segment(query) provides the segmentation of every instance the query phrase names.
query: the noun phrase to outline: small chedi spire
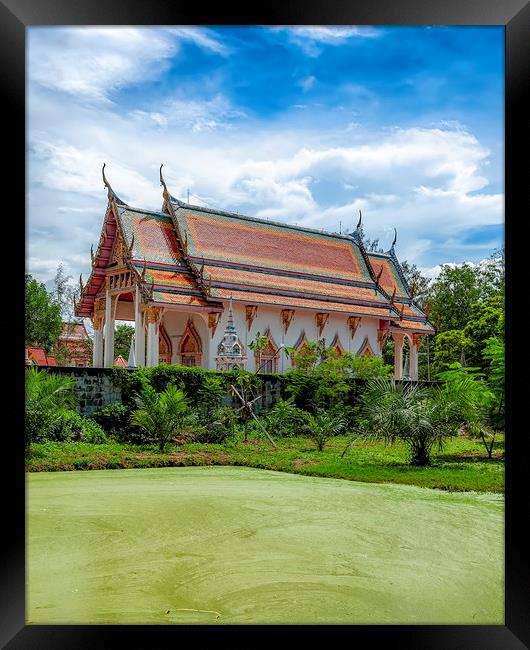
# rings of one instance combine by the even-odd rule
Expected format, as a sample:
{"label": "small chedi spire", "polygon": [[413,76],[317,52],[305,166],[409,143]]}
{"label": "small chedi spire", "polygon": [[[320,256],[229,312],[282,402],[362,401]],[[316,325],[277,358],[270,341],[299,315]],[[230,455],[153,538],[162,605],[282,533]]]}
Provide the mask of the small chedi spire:
{"label": "small chedi spire", "polygon": [[217,370],[233,370],[239,368],[244,368],[246,358],[243,354],[242,348],[234,326],[233,313],[232,296],[230,296],[227,318],[227,323],[223,337],[218,347],[218,354],[216,358]]}

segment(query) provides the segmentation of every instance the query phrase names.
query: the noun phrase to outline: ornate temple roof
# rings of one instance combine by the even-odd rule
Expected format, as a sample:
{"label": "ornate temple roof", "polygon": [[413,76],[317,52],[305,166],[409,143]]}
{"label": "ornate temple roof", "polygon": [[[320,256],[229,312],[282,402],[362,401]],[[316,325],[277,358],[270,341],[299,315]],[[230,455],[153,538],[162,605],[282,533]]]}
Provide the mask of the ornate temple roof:
{"label": "ornate temple roof", "polygon": [[366,253],[358,234],[341,235],[184,203],[170,195],[160,173],[164,199],[162,211],[151,211],[129,206],[116,196],[104,176],[105,185],[108,189],[109,202],[90,278],[82,290],[76,313],[81,316],[90,316],[96,295],[102,291],[106,272],[115,258],[118,239],[126,252],[126,263],[139,280],[148,303],[179,305],[217,311],[230,296],[238,303],[273,305],[387,319],[396,327],[423,330],[430,327],[426,317],[413,303],[411,293],[394,252],[394,243],[389,253]]}

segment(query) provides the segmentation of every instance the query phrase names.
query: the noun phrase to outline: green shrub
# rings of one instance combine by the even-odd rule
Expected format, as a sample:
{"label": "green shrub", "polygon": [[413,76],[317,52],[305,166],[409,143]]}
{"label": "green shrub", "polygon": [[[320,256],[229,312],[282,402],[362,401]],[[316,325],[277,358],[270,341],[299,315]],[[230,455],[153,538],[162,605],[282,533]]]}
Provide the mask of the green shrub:
{"label": "green shrub", "polygon": [[307,413],[293,404],[293,399],[288,400],[280,400],[265,414],[263,424],[268,429],[271,434],[287,437],[298,436],[307,423]]}
{"label": "green shrub", "polygon": [[56,416],[48,428],[40,433],[34,442],[48,440],[58,442],[81,441],[97,444],[103,443],[107,441],[107,437],[103,429],[94,421],[88,418],[83,417],[76,411],[66,409],[62,409],[56,412]]}
{"label": "green shrub", "polygon": [[132,426],[130,421],[131,409],[123,404],[115,403],[98,410],[91,414],[91,418],[110,436],[121,442],[140,443],[144,441],[145,436]]}
{"label": "green shrub", "polygon": [[311,414],[307,414],[307,421],[304,430],[307,435],[312,438],[319,451],[322,451],[328,438],[343,434],[346,427],[346,421],[342,417],[331,411],[320,411],[315,415]]}
{"label": "green shrub", "polygon": [[236,411],[230,407],[224,406],[210,412],[211,417],[210,421],[202,424],[202,426],[197,427],[193,437],[194,441],[201,443],[224,443],[227,439],[235,436],[237,424],[239,419]]}
{"label": "green shrub", "polygon": [[150,439],[158,443],[160,452],[163,452],[166,444],[174,437],[184,432],[189,434],[190,412],[184,392],[173,385],[168,385],[164,392],[158,393],[152,386],[146,386],[141,393],[136,396],[135,400],[138,408],[132,414],[131,423],[143,430]]}
{"label": "green shrub", "polygon": [[106,433],[103,429],[98,423],[93,420],[89,418],[83,418],[83,427],[84,441],[88,443],[97,444],[102,444],[108,441]]}
{"label": "green shrub", "polygon": [[27,368],[25,375],[25,445],[27,451],[32,441],[45,440],[48,432],[53,427],[61,412],[67,408],[76,404],[74,390],[76,383],[74,379],[63,377],[59,375],[49,374],[45,371],[34,368]]}

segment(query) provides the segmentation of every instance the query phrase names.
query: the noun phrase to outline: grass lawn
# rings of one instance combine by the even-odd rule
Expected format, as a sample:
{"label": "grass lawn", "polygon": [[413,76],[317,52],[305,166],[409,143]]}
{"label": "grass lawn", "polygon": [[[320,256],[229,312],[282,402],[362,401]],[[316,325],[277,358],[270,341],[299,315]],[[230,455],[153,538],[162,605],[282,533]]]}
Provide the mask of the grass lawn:
{"label": "grass lawn", "polygon": [[[406,485],[372,484],[260,470],[246,467],[209,467],[27,473],[27,624],[134,624],[138,623],[201,624],[243,623],[504,624],[503,533],[503,495],[431,490]],[[339,466],[340,444],[319,455],[302,442],[292,441],[273,453],[252,443],[247,449],[196,451],[191,447],[176,454],[230,454],[232,458],[276,458],[287,466],[296,460],[306,461],[297,470],[344,471],[350,478],[381,479],[383,448],[364,447]],[[400,450],[392,449],[386,463],[389,480],[419,476],[404,469]],[[442,465],[425,471],[429,477],[439,472],[470,474],[469,467],[488,467],[488,463],[469,459],[458,471],[451,460],[437,459]],[[138,452],[103,445],[99,453],[79,445],[89,463],[98,455],[118,458]],[[73,446],[55,449],[55,454],[79,460]],[[51,463],[52,451],[40,449]]]}
{"label": "grass lawn", "polygon": [[240,441],[228,441],[223,444],[188,444],[167,446],[165,453],[159,453],[156,446],[125,445],[115,442],[98,445],[82,443],[49,443],[33,444],[26,462],[26,470],[30,472],[68,470],[135,468],[202,465],[228,465],[245,466],[313,476],[340,478],[356,481],[381,483],[385,482],[405,484],[446,490],[502,493],[504,489],[504,436],[499,435],[494,448],[493,459],[489,459],[481,442],[464,437],[449,439],[443,452],[433,451],[431,467],[410,467],[408,449],[402,444],[387,446],[382,442],[358,440],[342,459],[341,455],[350,438],[340,437],[330,439],[322,453],[316,450],[309,438],[276,438],[277,449],[273,449],[264,438],[251,439],[246,443]]}

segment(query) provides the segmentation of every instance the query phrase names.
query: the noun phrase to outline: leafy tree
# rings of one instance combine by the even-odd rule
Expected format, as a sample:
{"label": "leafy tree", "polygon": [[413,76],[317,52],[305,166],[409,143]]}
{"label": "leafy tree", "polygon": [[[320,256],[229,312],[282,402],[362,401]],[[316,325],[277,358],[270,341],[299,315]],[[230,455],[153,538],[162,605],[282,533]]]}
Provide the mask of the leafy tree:
{"label": "leafy tree", "polygon": [[491,412],[492,425],[496,428],[504,428],[505,398],[505,348],[504,341],[499,335],[486,340],[483,351],[483,357],[489,364],[486,369],[489,384],[492,391],[495,396],[495,403]]}
{"label": "leafy tree", "polygon": [[172,437],[182,432],[190,421],[190,415],[185,395],[182,390],[170,384],[163,393],[158,393],[150,385],[146,385],[140,394],[136,396],[135,401],[138,409],[133,412],[130,423],[139,427],[145,431],[150,438],[158,442],[160,452],[164,451],[166,445]]}
{"label": "leafy tree", "polygon": [[364,228],[361,222],[358,231],[359,235],[364,247],[366,251],[371,252],[384,252],[384,249],[380,247],[379,242],[379,238],[373,240],[367,237],[364,232]]}
{"label": "leafy tree", "polygon": [[462,423],[462,431],[470,435],[481,439],[491,460],[495,437],[495,432],[487,424],[488,416],[496,400],[495,395],[481,373],[478,368],[463,368],[460,363],[454,363],[450,369],[438,375],[444,382],[443,393],[451,398],[456,405],[456,410],[454,417]]}
{"label": "leafy tree", "polygon": [[485,370],[488,364],[487,360],[483,356],[483,352],[486,340],[496,335],[503,322],[504,314],[504,299],[502,295],[497,294],[471,306],[468,321],[463,331],[465,336],[468,340],[468,344],[466,354],[466,358],[472,366],[478,366]]}
{"label": "leafy tree", "polygon": [[422,275],[416,264],[411,264],[406,260],[400,263],[402,269],[406,280],[410,288],[414,288],[414,300],[420,309],[425,310],[429,301],[431,294],[431,288],[432,280]]}
{"label": "leafy tree", "polygon": [[470,342],[468,338],[463,330],[450,330],[439,333],[434,340],[432,362],[432,370],[434,375],[449,369],[453,363],[460,362],[463,349],[467,364],[467,355],[469,350]]}
{"label": "leafy tree", "polygon": [[75,308],[74,304],[79,294],[79,289],[71,285],[72,275],[65,275],[64,264],[59,262],[54,279],[54,288],[51,294],[54,302],[60,306],[61,310],[61,314],[65,322],[81,322],[82,319],[75,317]]}
{"label": "leafy tree", "polygon": [[115,328],[114,341],[114,351],[115,357],[121,355],[126,360],[128,360],[131,345],[132,337],[135,331],[134,327],[124,324],[120,324]]}
{"label": "leafy tree", "polygon": [[466,263],[455,267],[443,265],[440,273],[432,286],[430,319],[437,327],[437,332],[444,332],[450,330],[463,330],[468,321],[471,305],[475,304],[481,297],[481,290],[477,269]]}
{"label": "leafy tree", "polygon": [[25,344],[42,347],[49,353],[61,332],[62,323],[60,306],[53,301],[53,297],[48,293],[45,286],[27,273],[25,279]]}
{"label": "leafy tree", "polygon": [[481,290],[481,298],[485,299],[495,295],[504,295],[505,287],[505,255],[504,246],[493,252],[488,259],[479,266],[479,282]]}
{"label": "leafy tree", "polygon": [[222,381],[219,377],[206,375],[204,379],[204,382],[198,392],[198,407],[202,420],[211,421],[215,411],[221,407],[222,402],[225,392]]}

